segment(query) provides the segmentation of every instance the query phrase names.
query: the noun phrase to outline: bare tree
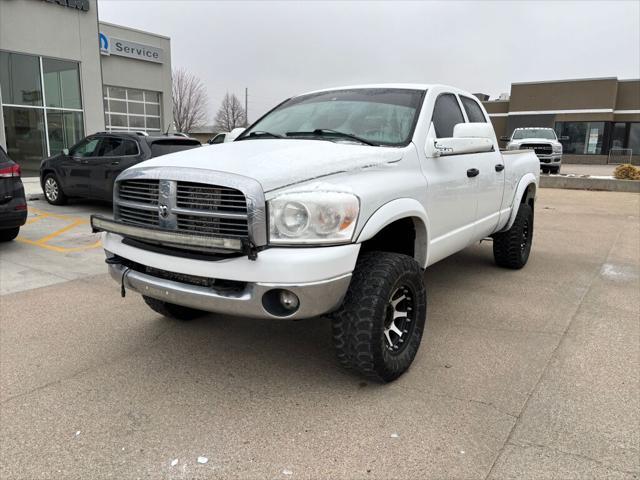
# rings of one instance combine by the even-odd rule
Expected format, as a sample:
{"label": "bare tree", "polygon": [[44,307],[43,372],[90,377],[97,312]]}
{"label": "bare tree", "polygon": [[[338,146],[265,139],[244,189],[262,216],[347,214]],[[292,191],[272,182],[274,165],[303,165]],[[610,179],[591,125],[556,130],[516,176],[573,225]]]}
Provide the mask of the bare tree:
{"label": "bare tree", "polygon": [[207,119],[207,99],[206,88],[200,79],[192,74],[181,68],[172,71],[173,80],[172,87],[173,109],[173,115],[174,125],[177,131],[185,133],[190,133],[193,128],[204,124]]}
{"label": "bare tree", "polygon": [[216,130],[229,132],[235,128],[246,126],[246,113],[239,100],[234,94],[227,93],[224,98],[215,118]]}

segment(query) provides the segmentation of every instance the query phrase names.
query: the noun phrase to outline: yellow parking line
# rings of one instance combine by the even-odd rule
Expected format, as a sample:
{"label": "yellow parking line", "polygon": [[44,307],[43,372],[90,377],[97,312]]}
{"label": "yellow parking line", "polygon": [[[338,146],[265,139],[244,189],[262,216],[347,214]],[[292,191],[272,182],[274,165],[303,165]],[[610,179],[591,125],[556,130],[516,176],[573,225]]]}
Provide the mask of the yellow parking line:
{"label": "yellow parking line", "polygon": [[27,244],[36,246],[42,248],[60,253],[68,253],[97,248],[101,246],[101,242],[100,240],[93,244],[79,247],[75,247],[69,248],[62,247],[39,243],[36,241],[29,240],[21,237],[17,237],[16,241]]}
{"label": "yellow parking line", "polygon": [[40,239],[35,241],[38,244],[44,244],[50,240],[76,227],[84,223],[88,223],[84,220],[77,220],[72,223]]}

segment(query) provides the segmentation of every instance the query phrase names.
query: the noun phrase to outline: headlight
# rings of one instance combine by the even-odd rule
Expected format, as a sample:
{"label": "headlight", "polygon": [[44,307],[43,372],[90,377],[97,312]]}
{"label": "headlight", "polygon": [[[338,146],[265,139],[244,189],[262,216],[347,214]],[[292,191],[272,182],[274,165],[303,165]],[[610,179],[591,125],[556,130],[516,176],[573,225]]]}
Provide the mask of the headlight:
{"label": "headlight", "polygon": [[553,153],[562,153],[562,151],[563,149],[561,144],[557,145],[552,145]]}
{"label": "headlight", "polygon": [[355,195],[343,192],[301,192],[284,194],[273,199],[268,203],[270,218],[270,243],[277,244],[310,244],[333,243],[348,243],[352,239],[359,211],[359,200]]}

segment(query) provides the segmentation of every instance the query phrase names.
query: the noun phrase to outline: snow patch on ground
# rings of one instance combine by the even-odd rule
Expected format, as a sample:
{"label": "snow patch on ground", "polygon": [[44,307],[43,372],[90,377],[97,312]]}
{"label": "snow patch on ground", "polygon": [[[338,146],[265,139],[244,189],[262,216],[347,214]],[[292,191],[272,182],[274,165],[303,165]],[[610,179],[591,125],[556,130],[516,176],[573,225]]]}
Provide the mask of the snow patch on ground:
{"label": "snow patch on ground", "polygon": [[632,266],[619,265],[606,263],[601,267],[600,274],[601,276],[615,281],[630,281],[638,279],[640,276],[638,269]]}

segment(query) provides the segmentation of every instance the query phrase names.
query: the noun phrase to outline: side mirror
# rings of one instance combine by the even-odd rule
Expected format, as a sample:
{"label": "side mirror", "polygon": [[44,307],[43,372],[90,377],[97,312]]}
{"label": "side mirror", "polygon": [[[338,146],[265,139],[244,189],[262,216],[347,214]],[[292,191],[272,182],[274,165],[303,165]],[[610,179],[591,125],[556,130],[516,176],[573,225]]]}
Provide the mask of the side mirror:
{"label": "side mirror", "polygon": [[432,124],[430,128],[427,143],[425,150],[426,155],[430,157],[436,157],[463,154],[488,152],[494,150],[495,135],[491,124],[481,123],[467,123],[463,124],[457,124],[454,128],[454,136],[446,138],[435,138],[435,132]]}
{"label": "side mirror", "polygon": [[66,156],[68,156],[70,152],[69,153],[69,149],[65,148],[64,148],[61,153]]}
{"label": "side mirror", "polygon": [[508,142],[510,141],[510,137],[506,136],[501,136],[500,139],[502,141]]}

